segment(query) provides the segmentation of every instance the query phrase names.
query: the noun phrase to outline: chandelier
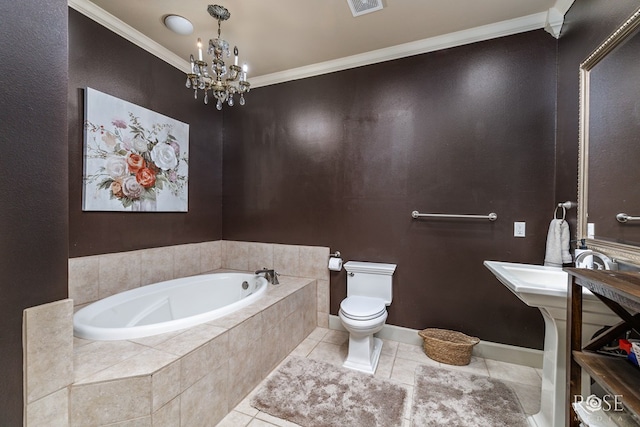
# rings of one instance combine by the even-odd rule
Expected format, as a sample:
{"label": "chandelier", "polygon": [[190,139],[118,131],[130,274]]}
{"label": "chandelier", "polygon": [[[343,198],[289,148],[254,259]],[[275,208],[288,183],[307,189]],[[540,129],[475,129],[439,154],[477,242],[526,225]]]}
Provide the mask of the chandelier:
{"label": "chandelier", "polygon": [[198,98],[198,90],[204,90],[204,103],[209,104],[209,92],[216,101],[216,109],[221,110],[225,101],[230,106],[234,106],[234,95],[239,93],[239,105],[245,105],[244,94],[250,91],[250,84],[247,80],[247,67],[245,63],[242,68],[238,64],[238,49],[236,45],[233,50],[234,56],[234,64],[227,66],[224,61],[223,56],[230,58],[229,43],[221,38],[221,22],[229,19],[230,13],[225,7],[218,5],[208,5],[207,12],[218,21],[218,38],[210,39],[207,54],[212,55],[211,62],[211,74],[209,74],[208,65],[203,59],[202,42],[198,38],[198,61],[191,54],[190,59],[191,72],[187,74],[186,87],[194,89],[194,99]]}

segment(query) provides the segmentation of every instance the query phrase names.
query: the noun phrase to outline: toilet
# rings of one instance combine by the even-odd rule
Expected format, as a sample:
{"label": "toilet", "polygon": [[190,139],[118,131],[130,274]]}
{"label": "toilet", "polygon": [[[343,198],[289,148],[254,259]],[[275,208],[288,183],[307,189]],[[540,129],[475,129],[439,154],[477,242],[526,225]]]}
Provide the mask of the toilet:
{"label": "toilet", "polygon": [[340,303],[339,317],[344,327],[349,333],[349,346],[347,358],[343,365],[347,368],[373,374],[377,367],[382,347],[382,340],[373,336],[382,329],[387,318],[387,312],[386,307],[392,303],[392,276],[396,268],[395,264],[349,261],[343,265],[347,273],[347,297]]}

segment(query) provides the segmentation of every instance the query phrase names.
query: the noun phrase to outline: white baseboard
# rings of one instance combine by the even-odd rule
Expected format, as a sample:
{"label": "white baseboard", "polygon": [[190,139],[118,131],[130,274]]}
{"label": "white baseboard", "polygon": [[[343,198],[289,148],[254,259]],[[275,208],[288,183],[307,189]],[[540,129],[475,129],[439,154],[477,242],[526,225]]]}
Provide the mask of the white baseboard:
{"label": "white baseboard", "polygon": [[[543,351],[539,350],[485,341],[481,341],[478,345],[474,346],[473,351],[474,356],[541,369],[543,361]],[[418,334],[418,330],[393,325],[385,324],[383,328],[376,336],[381,338],[413,345],[423,345],[423,340]],[[335,315],[329,315],[329,329],[346,331],[341,322],[339,317]]]}

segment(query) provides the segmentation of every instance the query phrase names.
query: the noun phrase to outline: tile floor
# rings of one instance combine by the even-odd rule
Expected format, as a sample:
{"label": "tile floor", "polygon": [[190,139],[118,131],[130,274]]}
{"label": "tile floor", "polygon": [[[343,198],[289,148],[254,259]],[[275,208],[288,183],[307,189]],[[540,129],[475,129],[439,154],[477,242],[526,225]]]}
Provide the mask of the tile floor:
{"label": "tile floor", "polygon": [[[453,366],[438,363],[428,358],[420,346],[385,340],[379,364],[375,376],[386,379],[403,385],[408,391],[405,412],[404,427],[410,427],[411,406],[415,368],[419,365],[432,365],[450,369],[485,375],[501,380],[510,385],[517,395],[526,414],[535,414],[539,409],[542,371],[529,367],[474,357],[468,366]],[[316,328],[289,356],[305,357],[341,366],[347,354],[348,346],[348,333],[322,328]],[[261,412],[250,406],[249,402],[253,393],[259,389],[260,385],[219,423],[217,427],[293,427],[298,425]]]}

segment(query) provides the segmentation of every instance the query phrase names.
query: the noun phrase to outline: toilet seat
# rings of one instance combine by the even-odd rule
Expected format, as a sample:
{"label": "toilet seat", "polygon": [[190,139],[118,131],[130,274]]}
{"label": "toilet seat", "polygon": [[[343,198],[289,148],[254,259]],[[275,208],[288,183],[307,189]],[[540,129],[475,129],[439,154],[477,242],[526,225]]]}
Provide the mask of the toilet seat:
{"label": "toilet seat", "polygon": [[343,316],[349,319],[360,321],[364,321],[377,318],[383,315],[386,311],[386,304],[382,299],[362,296],[349,296],[340,303],[340,311]]}

